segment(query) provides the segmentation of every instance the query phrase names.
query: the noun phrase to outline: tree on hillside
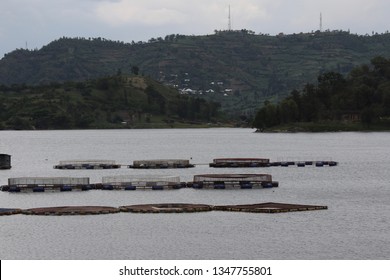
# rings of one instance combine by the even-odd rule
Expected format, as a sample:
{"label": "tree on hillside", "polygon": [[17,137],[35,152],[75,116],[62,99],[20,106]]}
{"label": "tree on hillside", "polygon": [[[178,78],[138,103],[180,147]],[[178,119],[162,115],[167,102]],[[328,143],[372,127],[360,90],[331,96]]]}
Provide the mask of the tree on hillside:
{"label": "tree on hillside", "polygon": [[139,67],[137,66],[132,66],[131,69],[132,74],[135,75],[139,75]]}

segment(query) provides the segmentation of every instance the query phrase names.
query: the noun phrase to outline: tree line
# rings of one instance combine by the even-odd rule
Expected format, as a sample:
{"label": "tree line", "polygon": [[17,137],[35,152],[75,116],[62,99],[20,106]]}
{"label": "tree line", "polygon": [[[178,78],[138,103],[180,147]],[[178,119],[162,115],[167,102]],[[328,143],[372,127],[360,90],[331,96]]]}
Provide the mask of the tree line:
{"label": "tree line", "polygon": [[379,123],[389,123],[390,115],[390,60],[379,56],[372,59],[370,65],[362,65],[355,68],[346,76],[336,72],[327,72],[319,75],[316,84],[310,83],[306,84],[302,90],[293,90],[291,94],[276,104],[266,101],[263,106],[257,113],[253,122],[253,126],[258,129],[262,130],[280,125],[303,122],[317,123],[323,121],[346,122],[356,122],[361,124],[366,127]]}

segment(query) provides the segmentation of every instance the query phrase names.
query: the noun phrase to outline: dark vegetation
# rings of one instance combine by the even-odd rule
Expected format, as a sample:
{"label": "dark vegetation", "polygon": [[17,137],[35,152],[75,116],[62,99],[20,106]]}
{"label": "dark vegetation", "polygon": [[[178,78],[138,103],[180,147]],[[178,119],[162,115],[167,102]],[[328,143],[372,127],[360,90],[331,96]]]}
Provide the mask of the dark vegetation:
{"label": "dark vegetation", "polygon": [[385,129],[390,130],[390,60],[382,57],[374,57],[369,65],[363,65],[355,68],[345,77],[339,73],[329,72],[319,75],[317,84],[307,83],[301,91],[295,90],[287,97],[276,104],[266,101],[255,117],[253,125],[261,131],[269,130],[311,131],[338,130],[380,130]]}
{"label": "dark vegetation", "polygon": [[176,90],[165,86],[151,79],[135,75],[128,76],[117,74],[118,75],[80,82],[52,83],[48,85],[34,86],[21,85],[5,86],[0,86],[0,129],[72,129],[77,128],[81,129],[90,128],[147,128],[195,126],[213,122],[221,118],[218,114],[219,104],[208,102],[202,99],[179,95]]}

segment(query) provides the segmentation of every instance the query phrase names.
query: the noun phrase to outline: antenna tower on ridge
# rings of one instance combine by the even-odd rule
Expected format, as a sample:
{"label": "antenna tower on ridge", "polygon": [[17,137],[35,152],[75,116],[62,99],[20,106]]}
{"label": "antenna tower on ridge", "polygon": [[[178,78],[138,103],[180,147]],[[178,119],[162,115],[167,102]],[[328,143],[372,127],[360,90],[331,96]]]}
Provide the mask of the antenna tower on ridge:
{"label": "antenna tower on ridge", "polygon": [[228,21],[228,31],[231,31],[231,17],[230,4],[229,6]]}
{"label": "antenna tower on ridge", "polygon": [[322,31],[322,13],[320,13],[320,29],[319,29],[321,33]]}

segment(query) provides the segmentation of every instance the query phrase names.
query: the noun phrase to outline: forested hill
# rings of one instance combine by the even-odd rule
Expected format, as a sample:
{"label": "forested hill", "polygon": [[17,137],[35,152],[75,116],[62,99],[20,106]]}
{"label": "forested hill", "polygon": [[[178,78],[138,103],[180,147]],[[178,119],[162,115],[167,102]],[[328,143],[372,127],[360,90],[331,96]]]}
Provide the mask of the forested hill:
{"label": "forested hill", "polygon": [[214,35],[198,36],[169,35],[164,38],[151,39],[147,42],[134,42],[128,43],[111,41],[100,38],[62,38],[52,42],[38,50],[17,49],[0,60],[0,84],[8,85],[17,84],[37,85],[68,81],[80,81],[112,75],[118,72],[126,74],[136,71],[191,94],[202,94],[202,96],[221,103],[224,110],[231,111],[255,110],[266,100],[279,100],[296,88],[300,88],[308,82],[315,82],[319,74],[330,71],[334,71],[345,74],[358,65],[369,63],[370,59],[377,56],[390,57],[390,33],[366,36],[355,35],[342,31],[333,31],[272,36],[255,34],[247,29],[238,31],[216,31]]}
{"label": "forested hill", "polygon": [[258,112],[252,125],[261,131],[268,130],[311,131],[366,130],[390,130],[390,60],[382,57],[376,57],[371,60],[371,65],[364,65],[354,68],[347,77],[335,72],[330,72],[319,75],[317,84],[307,83],[302,90],[295,90],[287,97],[276,104],[265,102],[263,107]]}
{"label": "forested hill", "polygon": [[149,78],[135,75],[128,76],[119,74],[116,75],[82,82],[53,83],[49,85],[33,86],[22,85],[0,86],[0,129],[59,129],[112,128],[148,128],[187,127],[217,125],[220,120],[219,105],[213,102],[208,102],[203,99],[181,95],[175,90]]}

